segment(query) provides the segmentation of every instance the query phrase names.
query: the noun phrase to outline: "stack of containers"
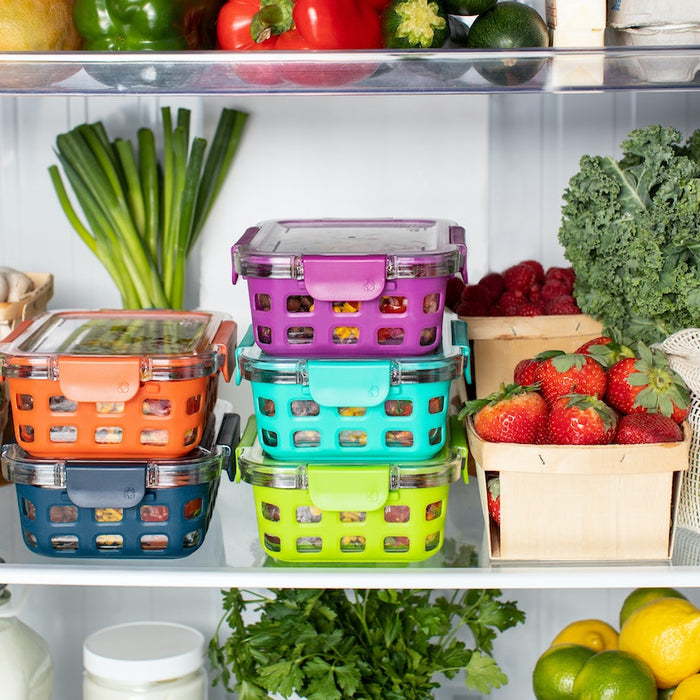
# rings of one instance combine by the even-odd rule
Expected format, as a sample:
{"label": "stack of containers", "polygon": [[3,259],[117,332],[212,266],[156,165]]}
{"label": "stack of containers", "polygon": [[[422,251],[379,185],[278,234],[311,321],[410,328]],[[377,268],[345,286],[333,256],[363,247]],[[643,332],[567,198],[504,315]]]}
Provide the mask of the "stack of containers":
{"label": "stack of containers", "polygon": [[419,561],[434,555],[443,544],[449,485],[460,477],[466,457],[466,440],[459,424],[449,429],[448,413],[451,383],[469,370],[466,324],[443,314],[447,282],[456,273],[467,274],[464,229],[445,220],[327,219],[267,221],[249,229],[232,248],[233,280],[247,278],[253,324],[237,349],[237,379],[251,382],[254,410],[237,451],[238,477],[253,486],[260,541],[265,553],[284,562]]}
{"label": "stack of containers", "polygon": [[215,413],[219,371],[228,382],[235,356],[236,324],[222,315],[205,312],[103,310],[48,312],[17,327],[0,346],[2,377],[7,383],[16,441],[3,446],[2,467],[4,476],[15,483],[23,538],[28,549],[44,555],[66,557],[177,557],[191,554],[202,544],[213,510],[222,468],[227,468],[237,429],[235,414],[227,416],[215,441]]}

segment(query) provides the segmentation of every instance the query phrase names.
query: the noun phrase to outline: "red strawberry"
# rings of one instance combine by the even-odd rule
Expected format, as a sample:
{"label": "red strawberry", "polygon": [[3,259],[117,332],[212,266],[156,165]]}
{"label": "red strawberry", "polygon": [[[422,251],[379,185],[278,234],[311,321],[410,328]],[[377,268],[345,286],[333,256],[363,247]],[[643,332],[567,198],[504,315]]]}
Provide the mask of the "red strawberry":
{"label": "red strawberry", "polygon": [[683,431],[679,424],[670,418],[659,413],[631,413],[621,417],[618,426],[615,442],[621,444],[661,443],[666,442],[679,442],[683,440]]}
{"label": "red strawberry", "polygon": [[494,300],[498,299],[504,290],[502,275],[500,273],[493,272],[485,274],[479,281],[478,284],[485,286],[489,289]]}
{"label": "red strawberry", "polygon": [[465,285],[461,278],[455,276],[448,279],[446,284],[445,301],[445,306],[450,309],[454,310],[460,301],[461,295]]}
{"label": "red strawberry", "polygon": [[634,352],[629,346],[624,344],[620,341],[602,336],[584,344],[577,352],[583,352],[589,355],[595,359],[605,368],[609,368],[622,358],[627,357],[635,357]]}
{"label": "red strawberry", "polygon": [[546,403],[534,387],[522,387],[516,384],[509,384],[508,386],[502,385],[500,390],[491,394],[485,398],[466,402],[460,414],[461,419],[466,415],[474,415],[474,427],[478,435],[483,439],[490,442],[535,444],[540,442],[544,435],[548,410]]}
{"label": "red strawberry", "polygon": [[662,414],[671,418],[679,424],[687,417],[689,411],[690,397],[689,389],[682,378],[672,369],[662,351],[653,349],[640,342],[637,349],[637,357],[625,357],[614,364],[608,371],[608,383],[605,399],[611,406],[623,413],[645,412]]}
{"label": "red strawberry", "polygon": [[591,347],[595,345],[606,345],[612,342],[612,338],[605,336],[599,336],[585,342],[576,349],[574,353],[583,354],[583,353],[588,354]]}
{"label": "red strawberry", "polygon": [[548,405],[552,405],[557,398],[565,394],[576,393],[603,396],[606,389],[607,380],[605,371],[601,365],[588,355],[584,354],[559,352],[541,363],[535,374],[535,381],[539,384],[541,392]]}
{"label": "red strawberry", "polygon": [[538,367],[544,360],[562,353],[562,351],[556,350],[549,350],[541,353],[531,358],[526,358],[518,362],[514,369],[514,382],[522,386],[529,386],[536,383],[535,375]]}
{"label": "red strawberry", "polygon": [[503,282],[506,290],[517,290],[524,293],[536,280],[536,275],[535,270],[529,265],[520,263],[507,268],[502,274]]}
{"label": "red strawberry", "polygon": [[548,315],[557,315],[580,314],[581,310],[578,306],[574,297],[569,294],[565,294],[554,298],[548,301],[545,307],[546,313]]}
{"label": "red strawberry", "polygon": [[545,277],[545,273],[544,269],[542,265],[539,261],[535,260],[526,260],[521,263],[530,266],[535,272],[535,280],[540,284],[544,282]]}
{"label": "red strawberry", "polygon": [[552,404],[547,423],[547,441],[553,444],[584,445],[610,444],[615,437],[618,418],[614,410],[597,397],[583,394],[569,394],[560,397]]}
{"label": "red strawberry", "polygon": [[500,525],[500,481],[498,477],[490,477],[487,482],[487,508],[490,516],[499,527]]}

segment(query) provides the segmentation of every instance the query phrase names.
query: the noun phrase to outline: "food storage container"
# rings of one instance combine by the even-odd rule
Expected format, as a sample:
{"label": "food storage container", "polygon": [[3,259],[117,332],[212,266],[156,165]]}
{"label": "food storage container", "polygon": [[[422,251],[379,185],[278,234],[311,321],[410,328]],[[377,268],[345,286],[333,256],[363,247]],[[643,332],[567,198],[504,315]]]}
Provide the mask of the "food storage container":
{"label": "food storage container", "polygon": [[185,625],[163,622],[139,621],[107,627],[94,632],[85,639],[83,646],[83,700],[195,700],[207,700],[209,682],[204,668],[205,638],[200,631]]}
{"label": "food storage container", "polygon": [[268,353],[278,355],[311,356],[375,356],[428,354],[439,346],[447,280],[459,272],[466,281],[466,251],[463,228],[450,221],[430,219],[403,220],[399,219],[325,219],[266,221],[248,229],[232,249],[234,285],[240,275],[247,279],[255,341]]}
{"label": "food storage container", "polygon": [[236,323],[217,313],[161,310],[134,311],[106,310],[49,312],[18,327],[0,346],[2,377],[6,379],[17,443],[33,456],[52,458],[172,458],[181,456],[197,447],[217,397],[219,370],[227,382],[230,378],[236,339]]}
{"label": "food storage container", "polygon": [[207,449],[201,445],[185,457],[168,460],[95,460],[41,459],[32,457],[15,443],[4,445],[2,453],[2,469],[4,477],[15,484],[22,535],[26,545],[32,552],[55,557],[149,558],[173,558],[189,555],[202,545],[213,512],[222,469],[229,470],[232,449],[237,444],[239,417],[235,414],[225,414],[215,445]]}
{"label": "food storage container", "polygon": [[[627,445],[536,445],[487,442],[478,437],[471,418],[466,422],[470,454],[474,457],[490,558],[496,560],[549,561],[564,560],[665,560],[672,557],[676,508],[680,477],[689,467],[690,430],[686,422],[683,442]],[[498,477],[500,489],[500,528],[488,513],[487,485],[490,479]]]}
{"label": "food storage container", "polygon": [[373,359],[286,358],[269,355],[255,346],[251,328],[237,349],[237,382],[244,378],[251,382],[259,439],[263,449],[276,459],[308,459],[332,461],[387,459],[419,460],[433,457],[443,447],[451,383],[470,365],[466,323],[452,318],[441,351],[428,356]]}
{"label": "food storage container", "polygon": [[449,487],[462,473],[467,453],[464,430],[457,421],[450,419],[450,439],[433,459],[409,463],[394,459],[381,463],[324,464],[320,462],[280,461],[268,457],[256,437],[255,418],[251,416],[236,453],[237,478],[252,485],[261,547],[273,558],[288,562],[408,562],[425,560],[439,551],[443,545]]}

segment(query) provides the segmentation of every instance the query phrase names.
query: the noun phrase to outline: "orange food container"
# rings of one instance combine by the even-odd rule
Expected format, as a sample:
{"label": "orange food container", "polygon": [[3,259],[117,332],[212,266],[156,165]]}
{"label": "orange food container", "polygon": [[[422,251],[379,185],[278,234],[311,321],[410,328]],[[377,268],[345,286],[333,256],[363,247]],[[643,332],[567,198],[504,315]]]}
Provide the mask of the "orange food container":
{"label": "orange food container", "polygon": [[0,344],[1,374],[7,384],[16,440],[32,456],[54,458],[101,458],[180,457],[198,446],[217,397],[218,371],[229,382],[235,360],[236,324],[222,314],[160,310],[51,311],[20,325]]}

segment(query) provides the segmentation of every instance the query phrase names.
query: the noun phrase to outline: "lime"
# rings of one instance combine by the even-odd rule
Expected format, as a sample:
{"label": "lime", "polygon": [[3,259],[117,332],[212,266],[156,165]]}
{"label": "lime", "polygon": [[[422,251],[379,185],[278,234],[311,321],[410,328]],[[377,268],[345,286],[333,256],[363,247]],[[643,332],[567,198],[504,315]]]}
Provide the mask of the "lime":
{"label": "lime", "polygon": [[669,597],[680,598],[684,599],[686,597],[674,588],[664,587],[649,587],[645,588],[638,588],[632,591],[625,599],[621,608],[619,616],[619,625],[621,629],[624,623],[633,611],[642,606],[658,598]]}
{"label": "lime", "polygon": [[631,654],[618,650],[606,650],[593,655],[582,667],[575,679],[572,698],[578,700],[657,700],[657,690],[654,675],[645,663]]}
{"label": "lime", "polygon": [[533,690],[537,700],[569,700],[573,697],[572,693],[575,679],[581,668],[596,653],[588,647],[579,644],[567,643],[549,647],[539,658],[533,671]]}

